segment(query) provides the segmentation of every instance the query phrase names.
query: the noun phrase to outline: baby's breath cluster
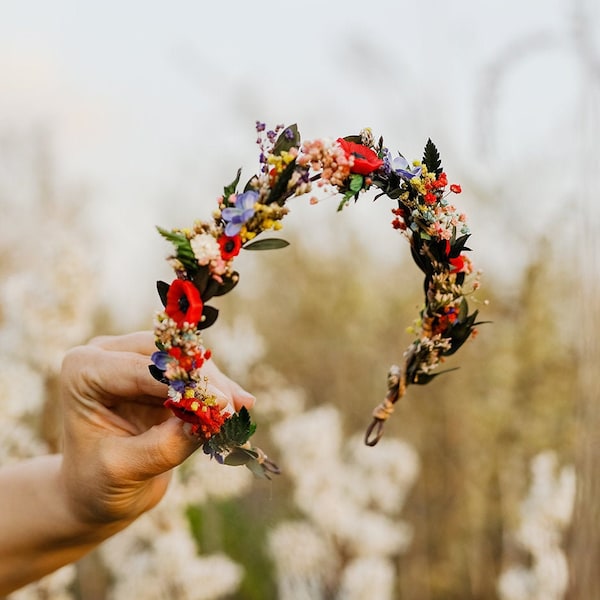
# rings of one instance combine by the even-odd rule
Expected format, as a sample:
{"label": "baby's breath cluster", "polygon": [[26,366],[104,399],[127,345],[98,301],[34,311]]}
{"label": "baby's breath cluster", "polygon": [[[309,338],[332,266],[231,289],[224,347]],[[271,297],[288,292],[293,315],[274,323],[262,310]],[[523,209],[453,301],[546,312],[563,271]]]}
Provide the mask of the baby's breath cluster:
{"label": "baby's breath cluster", "polygon": [[425,301],[413,331],[415,338],[405,354],[403,367],[393,367],[388,378],[388,396],[374,414],[374,423],[367,433],[367,444],[375,444],[381,434],[381,426],[391,413],[396,400],[403,395],[407,384],[427,384],[436,374],[432,372],[449,355],[455,352],[475,331],[477,310],[470,315],[466,298],[479,285],[467,252],[466,242],[470,235],[465,216],[449,200],[462,191],[458,184],[449,185],[436,148],[430,140],[426,145],[423,160],[410,163],[400,154],[394,157],[381,138],[376,145],[371,129],[364,129],[357,135],[330,139],[322,138],[301,143],[297,125],[268,129],[264,123],[256,122],[259,171],[241,187],[241,169],[217,199],[217,205],[209,221],[197,220],[190,229],[158,230],[175,248],[168,260],[175,273],[173,283],[158,282],[157,288],[165,309],[155,317],[156,348],[150,369],[154,376],[170,385],[166,404],[178,416],[191,424],[191,430],[203,439],[205,452],[227,464],[245,464],[260,475],[278,470],[259,449],[251,446],[249,439],[255,427],[245,409],[237,413],[219,405],[210,393],[201,368],[211,355],[202,342],[202,331],[216,322],[219,311],[207,302],[232,290],[240,279],[232,264],[241,250],[259,250],[283,248],[288,242],[277,237],[257,238],[267,231],[279,231],[289,210],[286,204],[290,198],[310,193],[314,183],[341,196],[338,211],[372,187],[395,202],[392,226],[407,236],[415,262],[425,274]]}

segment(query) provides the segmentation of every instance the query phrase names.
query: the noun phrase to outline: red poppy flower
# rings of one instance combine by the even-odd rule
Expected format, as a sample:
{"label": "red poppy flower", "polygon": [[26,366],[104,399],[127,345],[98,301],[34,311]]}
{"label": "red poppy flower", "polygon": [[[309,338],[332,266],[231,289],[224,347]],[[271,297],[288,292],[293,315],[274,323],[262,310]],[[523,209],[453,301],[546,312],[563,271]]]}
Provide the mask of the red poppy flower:
{"label": "red poppy flower", "polygon": [[456,194],[460,194],[462,190],[460,185],[458,184],[452,184],[450,187],[450,191]]}
{"label": "red poppy flower", "polygon": [[206,440],[219,431],[229,415],[228,413],[222,413],[219,405],[209,405],[202,402],[195,398],[186,398],[185,396],[178,401],[169,399],[163,404],[168,408],[180,419],[185,422],[192,424],[191,432]]}
{"label": "red poppy flower", "polygon": [[192,282],[186,280],[176,279],[171,285],[167,294],[167,303],[165,309],[166,314],[176,322],[178,327],[182,326],[185,321],[191,324],[197,324],[202,316],[203,306],[202,300],[199,292]]}
{"label": "red poppy flower", "polygon": [[224,234],[217,239],[217,241],[219,244],[221,252],[221,256],[223,260],[227,261],[233,258],[239,254],[241,247],[242,243],[239,234],[234,236],[228,236]]}
{"label": "red poppy flower", "polygon": [[338,142],[344,151],[347,157],[354,156],[354,163],[351,168],[351,172],[356,174],[367,175],[379,169],[383,164],[383,160],[379,159],[376,153],[371,149],[365,146],[346,140],[342,138],[338,138]]}
{"label": "red poppy flower", "polygon": [[456,272],[459,272],[466,271],[465,267],[466,263],[465,257],[461,255],[455,258],[449,258],[448,262],[453,266]]}

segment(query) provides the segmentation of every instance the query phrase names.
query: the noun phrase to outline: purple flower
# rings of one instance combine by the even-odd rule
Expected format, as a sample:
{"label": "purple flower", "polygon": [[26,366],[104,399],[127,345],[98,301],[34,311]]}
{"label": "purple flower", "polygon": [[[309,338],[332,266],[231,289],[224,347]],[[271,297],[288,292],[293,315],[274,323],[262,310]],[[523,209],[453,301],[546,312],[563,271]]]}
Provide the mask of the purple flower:
{"label": "purple flower", "polygon": [[406,158],[400,155],[393,159],[391,163],[391,167],[395,173],[403,179],[408,180],[421,175],[422,168],[420,166],[412,168]]}
{"label": "purple flower", "polygon": [[250,190],[236,196],[235,206],[223,209],[221,216],[226,223],[225,234],[230,237],[236,236],[239,232],[243,224],[247,222],[254,214],[254,206],[259,196],[256,191]]}
{"label": "purple flower", "polygon": [[180,380],[173,380],[169,382],[170,387],[174,389],[177,393],[182,394],[184,393],[186,388],[186,384],[184,381]]}

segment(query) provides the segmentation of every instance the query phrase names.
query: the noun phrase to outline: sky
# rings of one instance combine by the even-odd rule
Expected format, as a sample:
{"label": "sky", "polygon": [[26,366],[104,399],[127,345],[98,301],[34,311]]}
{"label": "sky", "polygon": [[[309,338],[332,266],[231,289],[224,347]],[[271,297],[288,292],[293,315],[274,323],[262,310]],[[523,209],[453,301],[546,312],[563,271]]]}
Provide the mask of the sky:
{"label": "sky", "polygon": [[[292,3],[234,0],[227,2],[158,1],[101,2],[1,0],[0,15],[0,132],[23,137],[42,129],[48,137],[60,181],[86,185],[85,210],[95,241],[94,249],[108,297],[119,297],[135,272],[135,290],[127,290],[134,307],[155,300],[143,291],[146,280],[154,278],[166,250],[153,225],[183,226],[210,213],[215,198],[241,165],[249,176],[256,167],[254,121],[298,123],[305,138],[345,135],[369,126],[391,146],[411,158],[419,158],[425,141],[430,136],[440,148],[449,177],[462,182],[464,207],[474,228],[480,228],[478,256],[484,269],[502,277],[506,266],[498,257],[498,246],[507,235],[521,241],[552,227],[575,182],[550,166],[554,164],[572,178],[572,155],[580,146],[578,132],[589,127],[580,120],[591,76],[600,63],[600,10],[591,0],[469,1],[426,0],[418,3],[356,0]],[[363,204],[341,222],[348,232],[371,241],[376,261],[395,253],[393,232],[380,230],[388,222],[389,208]],[[294,224],[311,247],[327,246],[332,228],[338,236],[342,226],[332,225],[334,205],[312,207],[299,203]],[[524,218],[521,207],[533,197],[544,197],[544,205]],[[580,23],[573,17],[577,8],[586,18]],[[532,182],[532,172],[546,174]]]}

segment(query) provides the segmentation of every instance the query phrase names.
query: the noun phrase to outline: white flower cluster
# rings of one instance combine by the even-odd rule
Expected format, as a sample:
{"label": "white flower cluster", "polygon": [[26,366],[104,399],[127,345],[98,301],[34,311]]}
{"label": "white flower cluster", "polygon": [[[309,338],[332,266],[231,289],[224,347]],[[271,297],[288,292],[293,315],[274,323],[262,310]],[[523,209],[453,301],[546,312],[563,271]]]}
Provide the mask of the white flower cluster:
{"label": "white flower cluster", "polygon": [[6,600],[38,600],[45,598],[52,600],[71,600],[73,596],[69,588],[72,584],[76,574],[76,568],[72,565],[67,565],[40,580],[12,593]]}
{"label": "white flower cluster", "polygon": [[185,512],[188,505],[207,502],[213,499],[231,498],[245,493],[252,484],[252,474],[246,469],[224,467],[215,462],[198,457],[189,461],[175,473],[167,494],[156,508],[141,517],[128,528],[104,543],[100,550],[103,561],[109,570],[113,581],[108,600],[120,600],[132,598],[143,598],[147,600],[210,600],[234,593],[238,588],[243,575],[243,568],[223,554],[199,555]]}
{"label": "white flower cluster", "polygon": [[532,556],[532,567],[513,566],[502,572],[498,582],[498,592],[501,600],[561,600],[565,595],[568,583],[568,567],[566,557],[561,547],[562,536],[571,520],[575,497],[575,472],[573,467],[565,466],[557,473],[556,455],[549,451],[537,455],[532,462],[532,483],[528,494],[521,506],[521,524],[515,535],[517,543]]}
{"label": "white flower cluster", "polygon": [[[94,312],[97,308],[94,293],[94,276],[92,266],[88,264],[84,236],[79,228],[67,226],[71,215],[69,208],[53,202],[32,203],[30,198],[21,198],[21,202],[2,206],[3,217],[0,221],[0,294],[2,301],[0,309],[0,459],[0,466],[49,452],[50,448],[44,440],[44,413],[49,378],[57,376],[65,350],[84,341],[91,335]],[[67,590],[75,576],[75,568],[69,566],[11,595],[11,600],[48,597],[58,600],[72,596]]]}
{"label": "white flower cluster", "polygon": [[47,452],[47,447],[36,430],[45,396],[43,379],[40,373],[22,362],[0,355],[0,388],[3,392],[0,396],[0,465],[5,465],[26,458]]}
{"label": "white flower cluster", "polygon": [[295,503],[306,517],[305,521],[280,523],[270,535],[270,552],[277,568],[279,599],[334,597],[345,600],[360,600],[375,597],[382,600],[393,597],[394,571],[392,559],[407,550],[412,538],[411,527],[398,518],[407,496],[419,472],[419,459],[413,448],[403,441],[387,438],[373,448],[365,446],[361,437],[356,436],[343,445],[340,412],[332,406],[324,406],[304,413],[291,416],[274,427],[273,437],[278,447],[284,472],[293,478]]}
{"label": "white flower cluster", "polygon": [[16,271],[5,274],[2,282],[3,320],[0,332],[0,347],[10,349],[11,356],[16,356],[45,373],[54,373],[58,371],[65,351],[75,345],[83,342],[90,336],[94,312],[98,308],[94,293],[94,279],[91,267],[86,260],[86,249],[76,235],[64,233],[59,222],[49,222],[42,228],[47,234],[36,236],[35,251],[21,258]]}

